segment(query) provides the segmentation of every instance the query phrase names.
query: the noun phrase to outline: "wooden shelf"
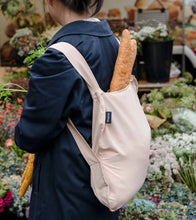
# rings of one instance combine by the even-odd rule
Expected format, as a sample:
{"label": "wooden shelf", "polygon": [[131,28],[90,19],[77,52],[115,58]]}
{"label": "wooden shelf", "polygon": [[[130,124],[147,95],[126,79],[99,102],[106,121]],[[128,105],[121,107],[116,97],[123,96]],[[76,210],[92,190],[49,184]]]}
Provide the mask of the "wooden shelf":
{"label": "wooden shelf", "polygon": [[167,82],[158,82],[154,83],[143,80],[139,80],[138,83],[138,90],[141,91],[149,91],[153,89],[160,88],[167,86],[170,86],[174,84],[174,82],[178,79],[176,78],[169,78],[171,79]]}

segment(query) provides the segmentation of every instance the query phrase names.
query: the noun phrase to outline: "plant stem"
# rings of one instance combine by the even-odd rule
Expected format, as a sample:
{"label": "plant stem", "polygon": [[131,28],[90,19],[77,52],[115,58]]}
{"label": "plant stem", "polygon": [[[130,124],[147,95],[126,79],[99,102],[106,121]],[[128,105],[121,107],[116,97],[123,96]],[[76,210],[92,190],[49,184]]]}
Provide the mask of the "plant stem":
{"label": "plant stem", "polygon": [[24,90],[14,89],[3,89],[6,91],[19,92],[25,92],[26,94],[27,90]]}
{"label": "plant stem", "polygon": [[[21,89],[23,89],[20,91],[27,92],[27,90],[26,90],[21,86],[17,84],[13,83],[8,83],[4,85],[4,87],[7,86],[12,85],[16,86]],[[13,91],[14,90],[10,89],[9,90]],[[5,88],[5,90],[6,90],[6,89]],[[9,89],[7,89],[7,90],[8,90]]]}

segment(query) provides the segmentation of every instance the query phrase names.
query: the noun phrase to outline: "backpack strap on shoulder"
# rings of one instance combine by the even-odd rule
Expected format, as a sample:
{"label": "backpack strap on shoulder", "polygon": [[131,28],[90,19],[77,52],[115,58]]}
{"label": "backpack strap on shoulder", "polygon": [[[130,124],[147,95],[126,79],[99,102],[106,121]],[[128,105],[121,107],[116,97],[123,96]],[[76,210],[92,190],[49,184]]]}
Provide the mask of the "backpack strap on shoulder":
{"label": "backpack strap on shoulder", "polygon": [[52,45],[47,49],[51,48],[55,49],[59,51],[65,55],[66,57],[76,70],[82,77],[85,81],[92,96],[93,96],[93,94],[99,90],[101,90],[89,66],[84,58],[81,54],[75,47],[68,43],[64,42],[59,42],[57,43]]}
{"label": "backpack strap on shoulder", "polygon": [[[92,96],[99,90],[101,90],[89,66],[84,58],[81,54],[75,47],[68,43],[64,42],[61,42],[54,44],[49,47],[57,50],[63,53],[72,65],[76,70],[83,78],[85,81]],[[89,165],[90,166],[94,164],[99,162],[99,161],[86,141],[79,132],[69,117],[68,119],[67,126],[75,140],[83,156]]]}

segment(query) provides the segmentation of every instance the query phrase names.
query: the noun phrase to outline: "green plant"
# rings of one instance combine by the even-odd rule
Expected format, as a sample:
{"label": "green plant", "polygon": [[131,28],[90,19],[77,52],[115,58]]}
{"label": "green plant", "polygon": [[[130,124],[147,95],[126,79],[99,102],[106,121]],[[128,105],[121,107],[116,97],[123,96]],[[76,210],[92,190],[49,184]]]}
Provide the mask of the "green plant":
{"label": "green plant", "polygon": [[181,183],[175,183],[177,182],[171,183],[167,178],[163,178],[158,181],[150,181],[146,180],[143,186],[140,191],[136,195],[128,204],[120,209],[120,215],[119,219],[122,220],[169,220],[184,219],[191,220],[196,218],[196,194],[192,193],[187,186]]}
{"label": "green plant", "polygon": [[149,200],[143,199],[142,198],[140,199],[137,198],[127,204],[127,206],[122,208],[120,212],[120,216],[119,218],[120,220],[137,219],[147,219],[146,217],[153,211],[157,208],[157,207],[155,203]]}
{"label": "green plant", "polygon": [[190,202],[188,206],[186,206],[186,215],[188,220],[190,219],[191,220],[196,219],[196,207],[195,209],[196,203],[196,199],[195,197],[195,201],[191,202]]}
{"label": "green plant", "polygon": [[30,51],[29,54],[29,56],[25,58],[24,63],[25,64],[27,64],[30,69],[32,66],[32,65],[36,59],[43,55],[46,49],[46,46],[44,42],[40,42],[37,47],[38,48],[34,48],[36,49]]}
{"label": "green plant", "polygon": [[186,206],[190,203],[191,200],[192,202],[192,194],[189,188],[184,184],[177,182],[173,182],[175,183],[171,184],[170,189],[168,191],[168,195],[167,195],[162,199],[166,202],[177,202]]}
{"label": "green plant", "polygon": [[154,140],[156,137],[161,136],[168,134],[174,135],[176,132],[181,133],[182,133],[176,125],[167,121],[168,122],[166,122],[159,128],[151,131],[152,136],[152,140]]}
{"label": "green plant", "polygon": [[167,203],[162,201],[158,206],[158,209],[166,211],[167,213],[171,213],[170,216],[167,216],[166,214],[167,217],[165,218],[165,215],[162,215],[159,217],[162,217],[164,219],[170,220],[171,219],[185,219],[186,215],[186,208],[181,204],[175,201],[171,202],[167,202]]}
{"label": "green plant", "polygon": [[[5,104],[10,102],[13,101],[13,94],[17,93],[21,94],[22,93],[26,93],[27,91],[27,89],[26,89],[21,86],[17,84],[13,83],[9,82],[11,83],[1,84],[0,82],[0,104],[4,103]],[[16,81],[18,81],[17,79]]]}
{"label": "green plant", "polygon": [[8,103],[10,100],[11,95],[12,97],[11,91],[9,89],[5,88],[6,86],[0,83],[0,101],[2,101],[2,100],[6,103]]}
{"label": "green plant", "polygon": [[[151,90],[148,94],[144,94],[141,98],[140,100],[142,104],[145,113],[161,117],[164,115],[167,119],[169,123],[164,123],[163,127],[166,125],[170,126],[170,123],[173,123],[171,110],[175,108],[187,108],[191,110],[196,112],[196,86],[195,86],[191,84],[187,84],[188,82],[185,78],[181,78],[175,82],[174,85],[166,87],[162,87],[161,89],[157,89]],[[160,112],[162,113],[164,114],[160,114]],[[152,109],[149,111],[147,110]]]}
{"label": "green plant", "polygon": [[15,143],[15,141],[12,146],[10,146],[11,151],[14,152],[14,153],[16,157],[20,157],[20,158],[24,155],[25,151],[21,150]]}
{"label": "green plant", "polygon": [[1,172],[0,174],[0,178],[2,178],[6,175],[7,176],[15,174],[21,175],[24,169],[25,164],[24,163],[25,159],[20,155],[23,155],[24,153],[24,151],[20,150],[16,150],[12,148],[9,149],[11,150],[1,147],[0,148],[0,168]]}
{"label": "green plant", "polygon": [[[195,158],[192,159],[191,157],[184,157],[183,165],[180,166],[179,172],[179,176],[183,183],[188,186],[191,191],[196,193],[196,179],[195,172],[193,166],[193,161],[195,161]],[[179,163],[180,165],[180,162]]]}

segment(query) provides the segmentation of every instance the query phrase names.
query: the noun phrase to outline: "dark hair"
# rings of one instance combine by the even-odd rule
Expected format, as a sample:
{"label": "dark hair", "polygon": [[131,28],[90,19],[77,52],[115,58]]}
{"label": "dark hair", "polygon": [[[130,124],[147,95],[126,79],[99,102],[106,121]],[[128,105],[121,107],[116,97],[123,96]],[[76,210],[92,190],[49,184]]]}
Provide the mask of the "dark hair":
{"label": "dark hair", "polygon": [[102,6],[104,0],[60,0],[63,4],[71,10],[77,13],[84,13],[84,12],[88,13],[90,8],[91,11],[92,9],[91,13],[92,12],[91,16],[96,15],[94,14],[98,13]]}

